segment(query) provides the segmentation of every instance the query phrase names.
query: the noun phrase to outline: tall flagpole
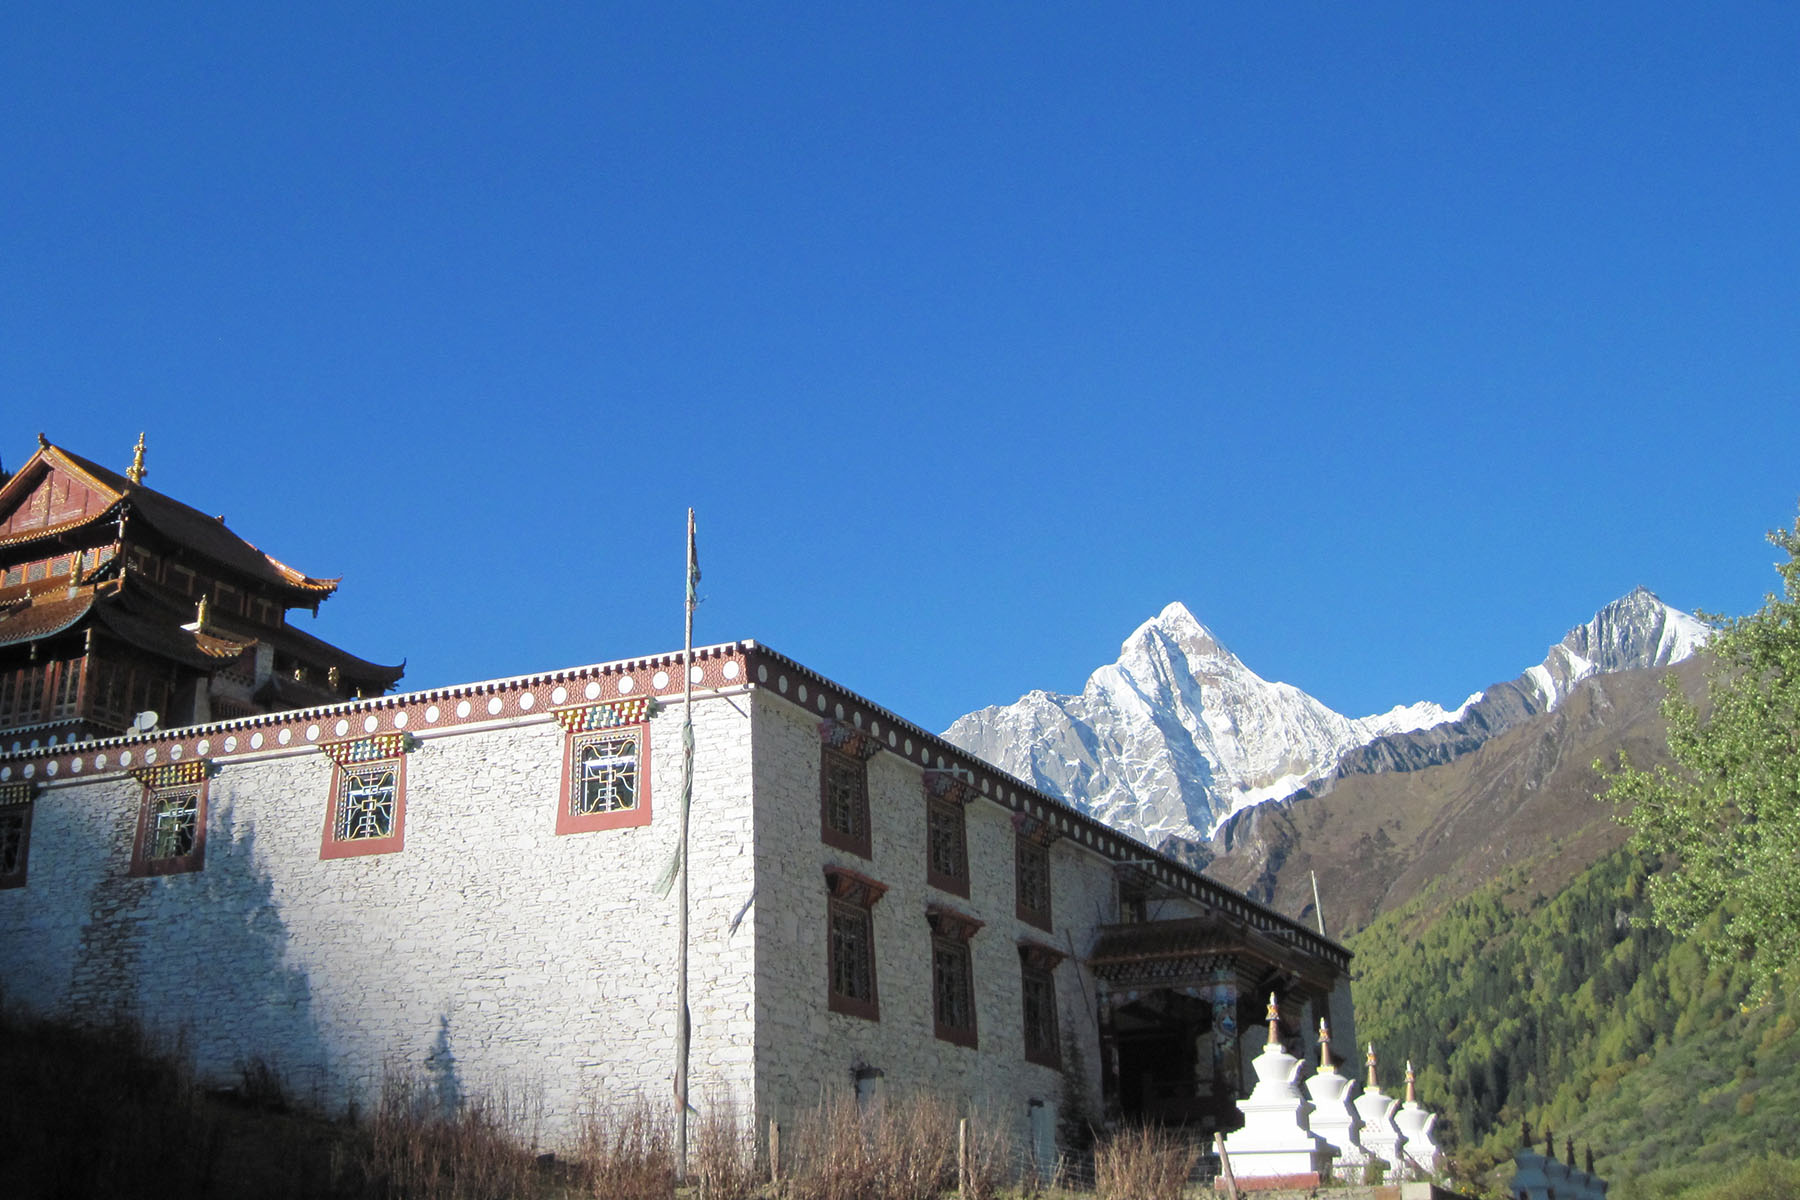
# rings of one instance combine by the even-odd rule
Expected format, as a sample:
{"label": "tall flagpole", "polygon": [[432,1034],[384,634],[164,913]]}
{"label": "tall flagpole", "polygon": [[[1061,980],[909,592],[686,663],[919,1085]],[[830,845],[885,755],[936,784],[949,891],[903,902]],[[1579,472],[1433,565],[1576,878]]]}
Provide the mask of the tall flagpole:
{"label": "tall flagpole", "polygon": [[689,816],[692,794],[694,747],[692,708],[693,617],[697,601],[695,586],[698,580],[694,511],[690,506],[687,518],[687,552],[685,587],[685,624],[683,666],[684,691],[682,737],[682,757],[683,765],[677,857],[679,876],[678,903],[678,998],[676,1064],[676,1172],[678,1180],[685,1181],[687,1161],[688,1070],[690,1031],[688,964],[689,917],[688,908],[688,862]]}

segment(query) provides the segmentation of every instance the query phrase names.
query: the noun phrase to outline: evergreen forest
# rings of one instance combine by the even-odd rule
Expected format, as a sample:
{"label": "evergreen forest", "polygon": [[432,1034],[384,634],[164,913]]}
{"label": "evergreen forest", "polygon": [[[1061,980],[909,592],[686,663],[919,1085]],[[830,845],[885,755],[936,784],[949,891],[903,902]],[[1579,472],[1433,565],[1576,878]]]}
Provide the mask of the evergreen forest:
{"label": "evergreen forest", "polygon": [[1554,896],[1539,895],[1522,868],[1446,905],[1432,887],[1348,939],[1356,955],[1353,984],[1362,1040],[1376,1044],[1384,1089],[1393,1094],[1405,1059],[1416,1064],[1421,1101],[1442,1114],[1436,1134],[1464,1183],[1503,1183],[1526,1120],[1540,1139],[1548,1129],[1561,1157],[1570,1138],[1580,1159],[1591,1146],[1599,1173],[1613,1182],[1613,1199],[1755,1195],[1794,1195],[1800,1184],[1795,1138],[1800,1120],[1800,989],[1790,982],[1766,1003],[1750,1006],[1751,975],[1741,964],[1711,964],[1699,948],[1708,930],[1683,938],[1649,923],[1648,882],[1662,866],[1628,845],[1601,859]]}

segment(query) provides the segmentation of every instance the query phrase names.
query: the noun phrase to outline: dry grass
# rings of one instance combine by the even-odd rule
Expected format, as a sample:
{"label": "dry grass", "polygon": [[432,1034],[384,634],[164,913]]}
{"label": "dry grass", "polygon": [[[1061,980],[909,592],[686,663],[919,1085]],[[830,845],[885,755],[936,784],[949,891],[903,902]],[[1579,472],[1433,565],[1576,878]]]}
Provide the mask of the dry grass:
{"label": "dry grass", "polygon": [[146,1178],[166,1180],[172,1194],[205,1195],[210,1189],[218,1157],[219,1123],[204,1101],[179,1045],[160,1043],[129,1022],[104,1030],[84,1030],[8,1017],[0,1020],[0,1132],[8,1161],[5,1189],[12,1196],[64,1195],[100,1198],[133,1195]]}
{"label": "dry grass", "polygon": [[709,1103],[697,1126],[691,1166],[699,1186],[701,1200],[747,1200],[756,1193],[764,1174],[759,1169],[754,1132],[741,1118],[733,1095],[722,1095]]}
{"label": "dry grass", "polygon": [[1101,1200],[1178,1200],[1189,1176],[1200,1156],[1200,1148],[1191,1142],[1158,1129],[1137,1126],[1117,1133],[1097,1146],[1095,1156],[1095,1188]]}
{"label": "dry grass", "polygon": [[537,1156],[532,1135],[536,1115],[534,1103],[505,1096],[472,1098],[447,1106],[429,1085],[412,1075],[394,1075],[385,1080],[376,1109],[357,1150],[346,1156],[345,1172],[364,1194],[389,1200],[504,1200],[529,1193],[537,1184]]}
{"label": "dry grass", "polygon": [[641,1103],[622,1106],[595,1105],[583,1116],[573,1153],[572,1181],[582,1194],[614,1200],[666,1200],[674,1195],[675,1167],[670,1120]]}
{"label": "dry grass", "polygon": [[[778,1188],[784,1200],[932,1200],[958,1188],[958,1113],[950,1104],[931,1096],[889,1099],[864,1112],[848,1096],[828,1099],[783,1137],[783,1177]],[[1009,1176],[1011,1161],[1005,1138],[985,1130],[985,1123],[973,1120],[964,1183],[967,1200],[986,1200],[997,1195]]]}
{"label": "dry grass", "polygon": [[[256,1196],[260,1200],[570,1200],[673,1200],[676,1194],[672,1127],[665,1110],[642,1103],[592,1107],[556,1158],[537,1153],[538,1103],[529,1097],[449,1097],[423,1075],[394,1074],[361,1120],[331,1121],[292,1103],[280,1074],[266,1062],[248,1058],[229,1092],[211,1096],[198,1086],[180,1045],[155,1043],[130,1024],[102,1032],[26,1021],[0,1016],[0,1145],[7,1146],[5,1197],[136,1197],[153,1191],[193,1199]],[[782,1180],[771,1187],[755,1133],[730,1097],[714,1101],[690,1128],[690,1200],[936,1200],[956,1196],[959,1112],[940,1098],[890,1097],[864,1114],[849,1097],[826,1104],[782,1132]],[[1022,1161],[988,1122],[972,1119],[964,1182],[966,1200],[999,1200]],[[1173,1191],[1105,1185],[1104,1197],[1165,1200]],[[1018,1181],[1025,1197],[1042,1195],[1041,1184]],[[1177,1185],[1192,1162],[1191,1152],[1178,1164]],[[1122,1170],[1120,1179],[1142,1176],[1140,1167]]]}

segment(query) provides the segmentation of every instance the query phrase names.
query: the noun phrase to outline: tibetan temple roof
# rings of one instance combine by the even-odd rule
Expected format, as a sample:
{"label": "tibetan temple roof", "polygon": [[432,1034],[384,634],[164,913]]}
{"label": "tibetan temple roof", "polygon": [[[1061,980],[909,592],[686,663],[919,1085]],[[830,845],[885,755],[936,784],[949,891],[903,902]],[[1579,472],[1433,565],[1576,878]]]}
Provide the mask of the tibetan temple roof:
{"label": "tibetan temple roof", "polygon": [[74,475],[100,495],[102,504],[71,518],[0,537],[0,548],[57,537],[94,524],[116,520],[120,505],[128,505],[131,520],[142,520],[167,539],[243,576],[287,592],[297,604],[313,605],[335,592],[340,580],[309,577],[265,553],[231,531],[220,518],[210,517],[176,500],[53,444],[46,443],[0,490],[0,513],[23,498],[42,479],[42,470],[59,470]]}
{"label": "tibetan temple roof", "polygon": [[31,603],[18,605],[0,611],[0,647],[46,638],[62,632],[77,624],[94,606],[95,592],[90,588],[69,598],[45,599],[40,597]]}

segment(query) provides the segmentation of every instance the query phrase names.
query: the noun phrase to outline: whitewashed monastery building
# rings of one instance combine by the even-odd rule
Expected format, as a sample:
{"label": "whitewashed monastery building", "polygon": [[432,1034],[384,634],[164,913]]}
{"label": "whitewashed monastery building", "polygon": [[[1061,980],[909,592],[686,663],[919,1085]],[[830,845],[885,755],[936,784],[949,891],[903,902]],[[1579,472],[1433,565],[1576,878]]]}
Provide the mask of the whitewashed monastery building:
{"label": "whitewashed monastery building", "polygon": [[[203,1075],[228,1080],[257,1059],[327,1107],[366,1100],[386,1070],[419,1071],[448,1096],[504,1087],[541,1094],[554,1131],[592,1097],[669,1096],[674,1055],[676,902],[657,888],[676,846],[683,656],[659,654],[420,692],[387,694],[397,675],[288,628],[287,609],[315,605],[335,587],[270,559],[215,521],[145,487],[142,456],[123,477],[47,443],[0,488],[0,991],[8,1005],[99,1022],[123,1014],[182,1035]],[[698,1105],[729,1092],[761,1122],[814,1105],[826,1089],[934,1090],[1003,1116],[1019,1139],[1047,1149],[1065,1119],[1155,1118],[1202,1129],[1234,1126],[1271,990],[1280,998],[1280,1032],[1306,1057],[1321,1015],[1352,1046],[1345,949],[1020,782],[774,649],[744,640],[693,652],[692,1093]],[[156,687],[164,721],[134,733],[125,686]]]}

